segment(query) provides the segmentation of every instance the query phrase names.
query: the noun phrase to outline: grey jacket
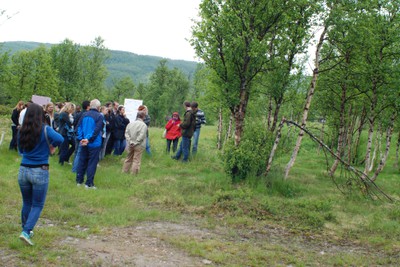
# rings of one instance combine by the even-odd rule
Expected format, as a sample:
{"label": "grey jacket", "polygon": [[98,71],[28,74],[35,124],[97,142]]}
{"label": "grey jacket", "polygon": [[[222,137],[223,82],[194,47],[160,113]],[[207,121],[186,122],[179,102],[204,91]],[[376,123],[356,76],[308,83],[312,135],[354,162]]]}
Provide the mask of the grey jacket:
{"label": "grey jacket", "polygon": [[146,147],[146,139],[147,127],[143,120],[138,118],[137,120],[128,124],[126,128],[125,135],[127,145],[129,145],[133,144],[134,146],[139,145],[144,148]]}

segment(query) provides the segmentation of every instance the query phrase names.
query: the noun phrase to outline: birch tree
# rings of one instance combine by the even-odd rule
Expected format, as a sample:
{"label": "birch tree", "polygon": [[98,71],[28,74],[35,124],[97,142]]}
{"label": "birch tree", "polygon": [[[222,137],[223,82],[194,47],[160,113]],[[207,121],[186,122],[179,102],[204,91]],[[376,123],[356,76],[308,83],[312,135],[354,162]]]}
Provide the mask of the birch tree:
{"label": "birch tree", "polygon": [[272,40],[278,36],[283,37],[289,35],[287,22],[294,18],[292,11],[300,14],[299,10],[310,8],[310,3],[301,1],[272,1],[268,0],[252,1],[240,1],[234,0],[222,1],[204,0],[200,6],[200,13],[201,21],[196,22],[192,30],[192,36],[191,43],[195,50],[198,57],[204,60],[205,64],[216,73],[219,79],[219,85],[224,99],[234,118],[235,124],[235,146],[239,146],[244,129],[244,124],[249,98],[252,93],[254,78],[258,75],[268,71],[268,65],[271,59],[268,54]]}

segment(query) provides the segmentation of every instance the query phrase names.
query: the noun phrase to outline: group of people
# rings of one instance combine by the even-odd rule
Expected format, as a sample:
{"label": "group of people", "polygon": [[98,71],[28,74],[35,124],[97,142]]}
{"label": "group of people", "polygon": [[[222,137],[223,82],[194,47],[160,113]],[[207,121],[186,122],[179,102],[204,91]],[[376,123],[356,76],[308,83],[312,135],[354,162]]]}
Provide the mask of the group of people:
{"label": "group of people", "polygon": [[[144,150],[151,154],[148,135],[148,128],[150,121],[147,107],[143,105],[139,106],[136,121],[130,122],[126,116],[124,107],[115,102],[102,106],[98,98],[91,101],[84,101],[80,108],[71,103],[55,106],[51,103],[44,106],[31,102],[24,104],[21,100],[12,112],[12,139],[10,143],[10,149],[17,149],[22,157],[18,177],[23,202],[21,214],[22,231],[19,238],[28,244],[32,245],[33,230],[43,209],[47,193],[49,181],[49,155],[53,154],[54,148],[59,147],[59,163],[69,162],[71,155],[75,151],[73,169],[76,173],[76,180],[77,186],[82,186],[86,175],[85,189],[95,189],[94,178],[97,169],[98,163],[105,155],[113,150],[115,155],[121,155],[126,148],[127,154],[122,167],[122,172],[136,174],[140,171],[142,154]],[[177,160],[183,155],[182,162],[187,162],[189,158],[191,138],[198,129],[197,139],[199,135],[201,124],[205,123],[204,112],[198,109],[197,102],[184,102],[185,110],[183,121],[181,123],[178,112],[174,112],[166,126],[167,149],[169,153],[171,142],[173,146],[173,152],[177,151],[173,158]],[[193,154],[197,149],[198,138],[193,144]],[[178,140],[182,137],[178,151]]]}
{"label": "group of people", "polygon": [[[181,136],[182,137],[182,141],[185,146],[185,152],[187,149],[187,138],[189,138],[188,152],[190,155],[190,147],[192,147],[192,154],[195,155],[197,151],[198,142],[200,134],[201,126],[206,123],[206,120],[204,112],[198,108],[198,103],[185,101],[184,106],[185,110],[183,123],[182,123],[178,112],[173,112],[172,117],[170,118],[165,126],[165,136],[167,144],[166,151],[169,155],[171,148],[172,143],[172,151],[175,153],[178,147],[178,143]],[[172,156],[173,159],[179,159],[181,154],[183,153],[181,149],[178,155]],[[189,159],[184,157],[183,161],[185,162]],[[193,142],[192,146],[190,144],[193,136]],[[188,124],[191,127],[187,127]]]}
{"label": "group of people", "polygon": [[[170,147],[172,142],[173,148],[173,152],[177,151],[175,155],[171,156],[172,159],[179,160],[182,156],[182,162],[188,162],[189,158],[191,145],[192,141],[192,137],[194,137],[192,149],[192,154],[196,154],[197,152],[198,141],[200,133],[201,125],[206,123],[204,112],[198,108],[198,103],[185,101],[184,103],[185,113],[184,111],[183,121],[180,120],[179,113],[175,112],[172,114],[172,118],[168,121],[165,127],[166,131],[167,147],[166,151],[170,154]],[[182,137],[180,144],[178,149],[177,149],[179,137]]]}

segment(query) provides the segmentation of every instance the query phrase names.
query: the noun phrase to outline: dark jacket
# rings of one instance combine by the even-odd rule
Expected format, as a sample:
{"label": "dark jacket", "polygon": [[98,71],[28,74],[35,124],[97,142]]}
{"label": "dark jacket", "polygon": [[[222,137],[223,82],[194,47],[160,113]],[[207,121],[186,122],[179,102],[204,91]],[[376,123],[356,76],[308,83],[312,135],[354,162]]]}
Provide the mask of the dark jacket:
{"label": "dark jacket", "polygon": [[11,118],[13,125],[18,126],[19,126],[19,120],[18,120],[19,118],[20,110],[19,110],[16,108],[15,108],[12,113]]}
{"label": "dark jacket", "polygon": [[73,129],[72,124],[70,120],[69,115],[67,112],[61,112],[58,118],[59,133],[64,137],[68,135]]}
{"label": "dark jacket", "polygon": [[115,118],[114,122],[114,126],[113,133],[114,139],[120,140],[124,140],[125,138],[125,132],[126,128],[130,121],[129,119],[121,115],[117,115]]}
{"label": "dark jacket", "polygon": [[191,138],[193,135],[196,125],[196,116],[192,110],[187,110],[184,115],[184,117],[183,121],[180,125],[180,127],[182,130],[182,136],[184,137]]}

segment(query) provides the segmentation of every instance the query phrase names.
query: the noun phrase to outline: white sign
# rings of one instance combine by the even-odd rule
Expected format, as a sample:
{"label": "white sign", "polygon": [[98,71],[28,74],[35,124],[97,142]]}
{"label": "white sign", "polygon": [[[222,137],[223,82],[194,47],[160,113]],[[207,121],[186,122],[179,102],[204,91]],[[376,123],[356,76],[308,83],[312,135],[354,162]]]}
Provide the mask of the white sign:
{"label": "white sign", "polygon": [[40,105],[43,106],[49,103],[50,101],[51,103],[51,98],[49,97],[34,95],[32,95],[32,99],[31,100],[32,102]]}
{"label": "white sign", "polygon": [[138,111],[138,107],[143,104],[143,100],[129,99],[125,99],[124,101],[124,105],[127,118],[132,122],[136,120],[137,113]]}

